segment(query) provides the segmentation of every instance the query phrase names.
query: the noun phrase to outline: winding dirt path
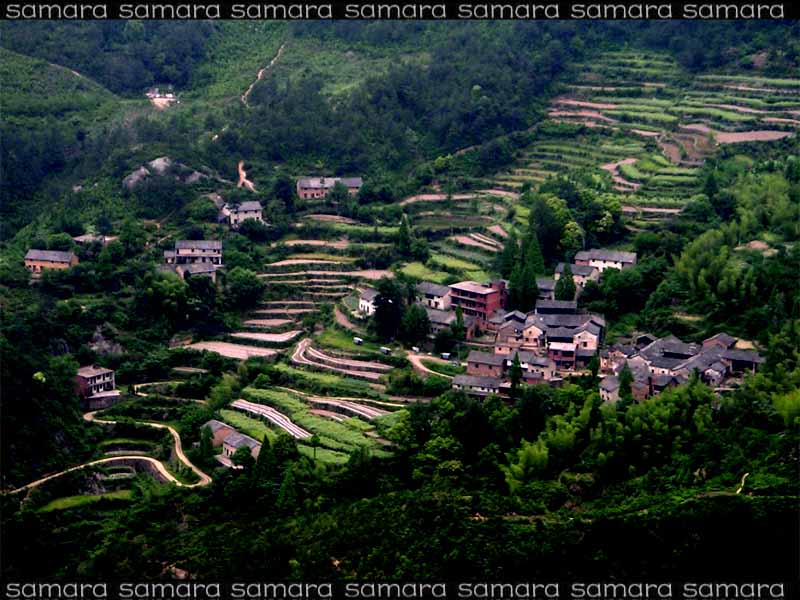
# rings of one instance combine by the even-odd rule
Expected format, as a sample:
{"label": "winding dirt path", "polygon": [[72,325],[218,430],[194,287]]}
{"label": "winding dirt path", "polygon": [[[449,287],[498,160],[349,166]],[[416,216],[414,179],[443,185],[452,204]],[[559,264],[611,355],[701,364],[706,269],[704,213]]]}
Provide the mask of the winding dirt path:
{"label": "winding dirt path", "polygon": [[[191,469],[200,479],[197,483],[191,484],[179,484],[184,487],[195,487],[207,485],[212,481],[211,477],[206,474],[193,464],[186,456],[183,452],[181,438],[177,431],[171,426],[159,423],[148,421],[136,421],[140,424],[169,431],[173,439],[175,453],[178,458],[183,464]],[[113,420],[100,419],[95,417],[97,411],[86,413],[83,418],[89,422],[95,422],[99,424],[115,424],[118,422]]]}
{"label": "winding dirt path", "polygon": [[[183,452],[181,439],[177,431],[170,426],[164,424],[146,421],[136,421],[137,424],[168,430],[173,438],[175,454],[182,463],[188,467],[201,479],[197,482],[190,484],[183,483],[170,473],[163,463],[152,457],[133,454],[108,457],[89,461],[46,476],[8,492],[14,494],[35,488],[46,482],[64,475],[98,465],[116,462],[131,461],[139,461],[151,464],[165,480],[179,487],[192,488],[206,486],[212,482],[211,478],[192,463]],[[116,424],[117,421],[96,418],[96,411],[84,414],[84,421],[101,424]]]}
{"label": "winding dirt path", "polygon": [[448,364],[447,361],[433,357],[420,355],[413,353],[407,353],[406,358],[411,364],[414,370],[420,374],[425,376],[432,375],[448,379],[453,379],[453,377],[445,374],[439,373],[425,366],[422,362],[423,359],[444,364]]}
{"label": "winding dirt path", "polygon": [[284,42],[279,48],[276,54],[267,66],[263,67],[258,71],[256,79],[250,85],[241,97],[241,100],[244,105],[249,107],[248,98],[256,83],[261,80],[266,73],[271,70],[282,54],[286,45]]}
{"label": "winding dirt path", "polygon": [[357,333],[361,331],[361,329],[349,320],[349,318],[342,312],[338,306],[334,306],[334,317],[337,324],[342,327],[346,329]]}

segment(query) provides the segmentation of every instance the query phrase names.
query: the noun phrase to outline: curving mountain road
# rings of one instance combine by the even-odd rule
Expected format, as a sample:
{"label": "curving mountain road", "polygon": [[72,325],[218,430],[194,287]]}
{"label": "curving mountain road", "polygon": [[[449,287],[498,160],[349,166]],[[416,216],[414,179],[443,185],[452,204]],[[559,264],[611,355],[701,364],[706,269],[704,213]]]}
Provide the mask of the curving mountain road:
{"label": "curving mountain road", "polygon": [[[138,461],[148,463],[154,467],[165,480],[180,487],[189,488],[201,487],[210,484],[212,479],[192,463],[184,454],[180,437],[177,431],[170,426],[159,423],[143,421],[137,421],[136,423],[160,429],[167,429],[173,438],[175,453],[179,460],[191,469],[201,479],[197,482],[190,484],[181,482],[173,475],[169,471],[163,463],[152,457],[139,455],[125,455],[109,457],[94,460],[71,467],[39,479],[8,492],[13,494],[32,489],[48,481],[69,473],[85,469],[96,465],[124,461]],[[95,417],[97,411],[84,414],[84,420],[101,424],[114,424],[118,421],[101,419]]]}

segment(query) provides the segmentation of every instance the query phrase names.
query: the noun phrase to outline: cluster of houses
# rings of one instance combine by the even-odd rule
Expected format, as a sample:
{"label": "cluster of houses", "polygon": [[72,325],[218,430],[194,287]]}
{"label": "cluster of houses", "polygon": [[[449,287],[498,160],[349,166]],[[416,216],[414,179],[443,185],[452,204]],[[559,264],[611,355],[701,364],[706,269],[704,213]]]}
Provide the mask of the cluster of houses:
{"label": "cluster of houses", "polygon": [[498,310],[489,322],[489,330],[495,333],[494,345],[491,352],[474,350],[467,356],[467,373],[453,378],[453,387],[471,394],[481,396],[507,393],[510,388],[510,371],[515,359],[519,361],[522,372],[521,382],[528,384],[559,384],[565,375],[588,368],[590,362],[598,353],[602,343],[606,320],[600,315],[578,312],[576,301],[559,301],[547,299],[539,299],[534,310],[528,313]]}
{"label": "cluster of houses", "polygon": [[257,457],[261,448],[261,443],[251,437],[241,433],[229,425],[213,418],[202,426],[210,430],[212,437],[212,444],[215,448],[222,447],[222,453],[214,456],[220,463],[228,467],[233,467],[232,458],[235,453],[238,449],[243,447],[248,448],[253,458]]}
{"label": "cluster of houses", "polygon": [[351,195],[357,195],[363,184],[363,179],[360,177],[323,177],[303,177],[298,180],[296,186],[297,196],[301,199],[316,199],[325,197],[333,188],[337,183],[341,183]]}
{"label": "cluster of houses", "polygon": [[[612,403],[619,398],[619,373],[626,362],[634,375],[632,390],[634,398],[641,400],[687,380],[695,370],[703,380],[723,392],[726,384],[746,371],[754,371],[763,360],[757,352],[735,348],[737,340],[726,334],[719,334],[699,344],[687,344],[672,336],[659,339],[646,335],[639,336],[635,344],[603,347],[606,324],[603,316],[579,311],[576,300],[554,300],[554,286],[567,268],[562,262],[557,267],[552,279],[538,278],[539,296],[533,311],[526,313],[515,310],[506,311],[507,281],[501,280],[484,283],[465,281],[446,286],[424,281],[417,286],[417,303],[424,307],[430,319],[430,337],[455,323],[455,308],[460,307],[463,313],[469,344],[477,331],[495,335],[493,346],[484,342],[467,356],[467,373],[453,377],[452,387],[475,396],[506,395],[510,391],[511,367],[517,359],[521,368],[521,383],[559,385],[568,375],[588,371],[594,358],[603,377],[600,388],[601,397]],[[594,249],[577,253],[570,267],[578,292],[590,281],[597,281],[606,269],[625,269],[636,265],[637,253],[602,249]],[[377,291],[369,289],[362,291],[359,301],[359,311],[366,316],[374,314]]]}
{"label": "cluster of houses", "polygon": [[615,402],[619,399],[620,381],[619,375],[626,364],[633,377],[631,392],[634,399],[641,400],[660,393],[666,389],[684,383],[695,373],[706,383],[720,393],[730,390],[730,385],[745,373],[755,372],[765,359],[755,350],[737,348],[738,340],[725,333],[720,333],[706,339],[701,343],[686,343],[674,336],[658,338],[645,334],[637,336],[631,345],[615,344],[601,353],[601,367],[608,375],[600,382],[600,395],[606,401]]}

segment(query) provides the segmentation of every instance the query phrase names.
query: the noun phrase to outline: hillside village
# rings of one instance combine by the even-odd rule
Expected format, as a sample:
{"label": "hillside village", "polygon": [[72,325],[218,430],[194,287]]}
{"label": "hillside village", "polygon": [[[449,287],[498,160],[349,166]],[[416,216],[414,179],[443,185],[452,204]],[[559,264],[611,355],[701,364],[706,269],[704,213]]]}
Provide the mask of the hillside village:
{"label": "hillside village", "polygon": [[23,580],[61,576],[196,581],[218,578],[302,580],[572,578],[585,572],[623,581],[639,575],[660,580],[681,569],[688,579],[784,579],[795,520],[800,376],[800,205],[800,84],[796,25],[780,23],[604,23],[163,22],[36,24],[0,23],[3,184],[0,188],[0,355],[3,363],[2,576]]}

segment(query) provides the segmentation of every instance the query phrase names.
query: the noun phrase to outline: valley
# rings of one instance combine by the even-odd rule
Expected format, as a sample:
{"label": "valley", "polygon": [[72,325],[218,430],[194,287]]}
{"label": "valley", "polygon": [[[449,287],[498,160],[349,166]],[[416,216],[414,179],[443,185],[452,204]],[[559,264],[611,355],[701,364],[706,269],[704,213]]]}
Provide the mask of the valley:
{"label": "valley", "polygon": [[287,14],[287,20],[0,24],[2,235],[0,239],[0,350],[3,382],[2,481],[3,577],[193,579],[360,580],[534,578],[600,573],[617,578],[650,577],[785,579],[797,570],[790,562],[795,506],[800,374],[798,316],[800,253],[800,90],[797,24],[509,22],[313,22]]}

